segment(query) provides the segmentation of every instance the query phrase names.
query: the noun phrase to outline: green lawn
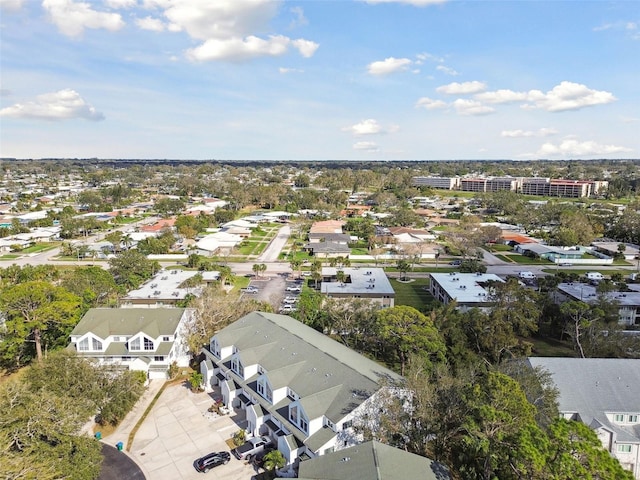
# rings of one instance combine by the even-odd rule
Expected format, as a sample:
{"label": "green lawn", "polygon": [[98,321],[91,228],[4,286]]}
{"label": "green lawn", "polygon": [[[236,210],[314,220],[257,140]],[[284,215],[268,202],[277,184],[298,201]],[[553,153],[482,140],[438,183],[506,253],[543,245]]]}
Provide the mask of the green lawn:
{"label": "green lawn", "polygon": [[550,357],[574,357],[576,356],[574,351],[568,343],[545,337],[535,337],[526,339],[526,341],[533,343],[532,356]]}
{"label": "green lawn", "polygon": [[365,248],[351,248],[351,254],[354,255],[370,255],[370,252]]}
{"label": "green lawn", "polygon": [[57,242],[55,243],[39,243],[30,247],[28,247],[22,250],[21,253],[29,254],[32,253],[39,253],[44,251],[51,250],[59,246],[61,244]]}
{"label": "green lawn", "polygon": [[0,256],[0,260],[11,260],[15,259],[20,258],[21,255],[15,254],[7,254]]}
{"label": "green lawn", "polygon": [[533,258],[518,254],[514,254],[510,255],[495,255],[499,258],[503,260],[508,262],[521,264],[526,265],[551,265],[553,263],[545,259]]}
{"label": "green lawn", "polygon": [[395,279],[390,279],[391,284],[396,294],[395,297],[395,305],[405,305],[410,306],[422,311],[427,307],[435,303],[435,299],[424,289],[429,287],[430,279],[420,278],[408,283],[403,283],[399,282]]}

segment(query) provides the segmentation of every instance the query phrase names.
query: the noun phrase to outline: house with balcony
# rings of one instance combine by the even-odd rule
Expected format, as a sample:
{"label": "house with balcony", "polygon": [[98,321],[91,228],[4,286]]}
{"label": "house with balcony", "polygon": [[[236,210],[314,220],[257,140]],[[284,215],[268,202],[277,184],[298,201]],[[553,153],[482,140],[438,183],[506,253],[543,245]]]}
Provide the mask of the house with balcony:
{"label": "house with balcony", "polygon": [[151,310],[144,308],[113,309],[109,308],[93,308],[86,313],[71,333],[69,349],[75,351],[79,355],[97,363],[111,365],[117,368],[145,371],[149,379],[168,378],[169,366],[174,362],[181,367],[188,367],[190,356],[183,343],[183,328],[191,317],[193,311],[182,308],[168,308]]}
{"label": "house with balcony", "polygon": [[219,388],[224,404],[244,411],[246,415],[247,431],[250,435],[269,436],[291,465],[302,459],[312,458],[360,443],[361,439],[352,426],[362,419],[379,413],[383,395],[381,382],[400,380],[397,374],[294,319],[285,315],[257,312],[252,312],[216,333],[203,350],[204,358],[200,365],[206,386]]}
{"label": "house with balcony", "polygon": [[633,473],[636,479],[640,479],[640,359],[576,358],[542,357],[532,357],[527,360],[532,368],[540,367],[551,373],[552,379],[559,391],[558,403],[561,416],[567,419],[582,422],[595,431],[604,448],[620,461],[622,466]]}

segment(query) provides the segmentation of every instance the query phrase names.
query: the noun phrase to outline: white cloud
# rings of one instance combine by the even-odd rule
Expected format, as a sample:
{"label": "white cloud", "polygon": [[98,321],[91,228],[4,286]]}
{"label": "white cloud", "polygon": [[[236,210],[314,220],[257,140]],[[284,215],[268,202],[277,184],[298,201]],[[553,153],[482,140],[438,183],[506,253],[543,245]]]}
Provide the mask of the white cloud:
{"label": "white cloud", "polygon": [[137,4],[137,0],[104,0],[104,3],[109,7],[115,9],[126,9],[135,7]]}
{"label": "white cloud", "polygon": [[514,138],[529,137],[544,137],[557,134],[557,130],[550,128],[542,128],[536,131],[516,129],[518,130],[506,130],[501,132],[502,137]]}
{"label": "white cloud", "polygon": [[383,127],[374,119],[365,119],[358,123],[348,127],[345,127],[341,130],[349,132],[356,136],[369,135],[383,133]]}
{"label": "white cloud", "polygon": [[460,75],[457,71],[452,68],[442,65],[438,65],[435,69],[447,75],[454,76]]}
{"label": "white cloud", "polygon": [[8,12],[15,12],[19,11],[22,7],[24,2],[24,0],[0,0],[0,10]]}
{"label": "white cloud", "polygon": [[162,9],[169,23],[168,31],[184,31],[192,38],[203,42],[199,45],[185,52],[187,57],[195,61],[214,61],[218,60],[241,61],[264,56],[277,56],[285,54],[290,48],[294,48],[305,58],[312,57],[319,45],[312,41],[304,39],[292,39],[286,36],[274,34],[263,38],[257,35],[269,29],[269,22],[277,13],[282,2],[269,0],[218,0],[214,1],[190,0],[145,0],[145,7]]}
{"label": "white cloud", "polygon": [[420,7],[431,5],[444,3],[449,0],[364,0],[370,4],[395,3],[406,4],[415,6]]}
{"label": "white cloud", "polygon": [[296,39],[291,42],[293,46],[297,49],[303,57],[308,58],[312,57],[317,49],[319,48],[319,44],[312,41],[301,39]]}
{"label": "white cloud", "polygon": [[485,103],[498,104],[510,103],[528,100],[529,96],[526,92],[517,92],[506,89],[501,89],[501,90],[485,92],[476,94],[474,98]]}
{"label": "white cloud", "polygon": [[550,112],[555,112],[580,109],[585,107],[611,103],[617,99],[610,92],[593,90],[584,85],[568,81],[564,81],[546,93],[539,90],[530,90],[526,92],[519,92],[507,89],[478,93],[473,98],[479,101],[491,104],[502,104],[520,102],[525,102],[521,106],[526,109],[543,109]]}
{"label": "white cloud", "polygon": [[568,138],[557,144],[547,143],[543,144],[535,155],[539,157],[559,156],[562,157],[580,157],[628,152],[632,152],[632,149],[620,146],[600,144],[594,141],[587,141],[581,142],[576,139]]}
{"label": "white cloud", "polygon": [[308,21],[304,14],[302,7],[294,7],[289,10],[294,15],[294,20],[290,23],[289,28],[294,28],[307,25]]}
{"label": "white cloud", "polygon": [[416,59],[415,63],[420,65],[424,63],[426,61],[431,61],[439,63],[443,63],[444,62],[444,58],[425,52],[416,55],[417,61]]}
{"label": "white cloud", "polygon": [[255,36],[249,36],[245,38],[213,39],[209,39],[199,46],[195,48],[187,50],[187,57],[194,61],[228,60],[231,61],[242,61],[263,56],[280,56],[286,53],[291,43],[305,57],[310,57],[318,46],[312,42],[302,41],[292,41],[287,37],[279,35],[270,37],[266,40]]}
{"label": "white cloud", "polygon": [[385,75],[396,72],[405,70],[411,65],[412,61],[406,58],[399,58],[389,57],[384,60],[380,61],[376,61],[371,63],[367,66],[368,73],[372,75]]}
{"label": "white cloud", "polygon": [[42,5],[44,9],[48,12],[51,22],[55,24],[61,33],[68,36],[73,37],[79,36],[83,33],[85,28],[94,29],[105,29],[111,31],[115,31],[121,29],[124,25],[121,15],[116,13],[100,12],[92,9],[91,4],[83,2],[76,2],[72,0],[43,0]]}
{"label": "white cloud", "polygon": [[375,153],[379,151],[379,147],[375,142],[361,141],[353,144],[353,149],[356,150],[360,150],[365,151],[371,153]]}
{"label": "white cloud", "polygon": [[164,23],[159,19],[149,16],[141,19],[136,19],[136,25],[143,30],[147,30],[151,31],[160,32],[164,31],[166,27]]}
{"label": "white cloud", "polygon": [[81,118],[95,121],[104,119],[104,115],[98,111],[84,100],[77,92],[71,89],[66,89],[55,92],[49,93],[37,96],[35,100],[24,103],[18,103],[12,106],[0,110],[0,116],[16,118],[23,118],[49,120],[60,120],[76,118]]}
{"label": "white cloud", "polygon": [[292,68],[280,67],[279,69],[279,73],[283,74],[294,73],[304,73],[304,71],[305,70]]}
{"label": "white cloud", "polygon": [[447,107],[447,103],[441,100],[437,100],[431,99],[427,97],[421,97],[417,102],[415,106],[417,108],[424,108],[428,110],[441,109]]}
{"label": "white cloud", "polygon": [[528,99],[531,103],[524,108],[540,108],[550,112],[555,112],[580,109],[586,107],[611,103],[617,100],[611,92],[593,90],[582,84],[564,81],[545,94],[534,90],[529,92]]}
{"label": "white cloud", "polygon": [[469,116],[485,115],[493,113],[495,109],[491,107],[485,105],[480,102],[474,100],[464,99],[456,99],[452,104],[456,111],[460,115],[471,115]]}
{"label": "white cloud", "polygon": [[486,89],[486,84],[482,82],[478,81],[470,81],[461,83],[455,82],[441,86],[436,89],[436,92],[451,95],[458,95],[473,94],[481,92]]}

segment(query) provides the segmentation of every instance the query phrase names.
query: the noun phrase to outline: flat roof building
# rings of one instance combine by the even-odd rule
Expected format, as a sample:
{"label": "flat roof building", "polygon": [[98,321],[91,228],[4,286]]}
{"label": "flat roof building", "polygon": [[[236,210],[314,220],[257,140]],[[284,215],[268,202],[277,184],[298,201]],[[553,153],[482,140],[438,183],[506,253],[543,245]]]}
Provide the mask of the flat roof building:
{"label": "flat roof building", "polygon": [[[327,296],[328,298],[365,299],[378,303],[383,308],[394,306],[395,296],[395,292],[390,282],[382,268],[344,268],[340,269],[331,267],[324,267],[321,272],[323,277],[321,285],[321,293]],[[345,278],[343,282],[337,280],[338,271],[343,271]]]}
{"label": "flat roof building", "polygon": [[464,311],[473,308],[489,309],[492,305],[491,298],[490,283],[495,282],[505,283],[502,279],[494,274],[472,273],[463,273],[451,272],[449,273],[430,273],[431,281],[429,290],[435,299],[442,303],[447,304],[455,301],[458,308]]}

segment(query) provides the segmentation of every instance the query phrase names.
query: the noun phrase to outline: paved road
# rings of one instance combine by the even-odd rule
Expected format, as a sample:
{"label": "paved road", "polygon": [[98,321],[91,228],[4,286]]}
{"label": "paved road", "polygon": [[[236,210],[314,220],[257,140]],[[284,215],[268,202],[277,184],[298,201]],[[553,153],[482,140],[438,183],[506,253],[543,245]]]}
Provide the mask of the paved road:
{"label": "paved road", "polygon": [[286,244],[291,233],[290,225],[286,225],[279,229],[277,234],[258,258],[256,263],[276,262],[282,250]]}

